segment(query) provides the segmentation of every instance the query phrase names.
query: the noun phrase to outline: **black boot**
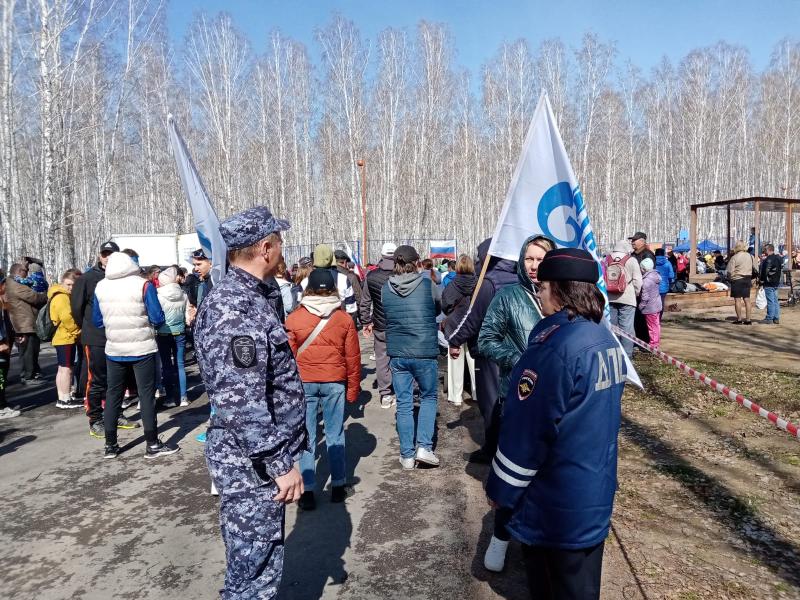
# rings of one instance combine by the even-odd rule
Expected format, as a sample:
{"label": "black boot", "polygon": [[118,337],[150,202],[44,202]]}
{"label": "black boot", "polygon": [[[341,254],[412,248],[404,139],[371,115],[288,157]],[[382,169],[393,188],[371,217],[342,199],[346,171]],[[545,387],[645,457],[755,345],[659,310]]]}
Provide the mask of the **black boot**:
{"label": "black boot", "polygon": [[316,507],[316,503],[313,491],[305,491],[302,495],[298,503],[299,508],[305,511],[313,511]]}

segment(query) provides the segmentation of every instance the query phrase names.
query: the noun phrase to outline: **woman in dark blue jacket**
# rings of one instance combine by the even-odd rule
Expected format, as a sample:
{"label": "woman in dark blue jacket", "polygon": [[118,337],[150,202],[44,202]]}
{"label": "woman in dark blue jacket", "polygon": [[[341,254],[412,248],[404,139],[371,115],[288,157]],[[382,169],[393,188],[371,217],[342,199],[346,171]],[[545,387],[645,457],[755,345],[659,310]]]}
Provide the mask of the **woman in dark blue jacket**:
{"label": "woman in dark blue jacket", "polygon": [[605,300],[596,286],[599,273],[598,265],[589,253],[575,248],[549,251],[537,270],[541,286],[539,293],[544,317],[532,331],[527,349],[513,369],[503,411],[499,440],[486,488],[490,506],[511,509],[512,517],[506,529],[522,543],[531,594],[538,599],[589,600],[599,598],[604,538],[608,535],[616,486],[617,436],[620,424],[620,403],[625,381],[624,351],[602,321]]}

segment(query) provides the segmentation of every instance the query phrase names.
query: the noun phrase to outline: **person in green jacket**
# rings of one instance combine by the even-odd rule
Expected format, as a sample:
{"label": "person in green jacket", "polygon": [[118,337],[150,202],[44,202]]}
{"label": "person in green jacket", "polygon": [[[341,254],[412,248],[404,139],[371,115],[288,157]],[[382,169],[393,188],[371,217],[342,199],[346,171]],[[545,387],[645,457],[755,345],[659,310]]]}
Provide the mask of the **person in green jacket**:
{"label": "person in green jacket", "polygon": [[[492,300],[482,324],[478,339],[478,350],[481,355],[497,364],[500,371],[500,384],[499,395],[492,418],[492,425],[487,433],[486,447],[493,453],[496,448],[502,402],[506,395],[512,369],[527,347],[530,333],[534,327],[542,318],[542,312],[537,295],[537,269],[546,253],[556,247],[550,239],[540,235],[527,237],[521,248],[517,269],[519,283],[503,287]],[[484,558],[484,564],[488,571],[502,572],[510,536],[505,527],[512,513],[506,509],[497,509],[495,513],[495,530]]]}

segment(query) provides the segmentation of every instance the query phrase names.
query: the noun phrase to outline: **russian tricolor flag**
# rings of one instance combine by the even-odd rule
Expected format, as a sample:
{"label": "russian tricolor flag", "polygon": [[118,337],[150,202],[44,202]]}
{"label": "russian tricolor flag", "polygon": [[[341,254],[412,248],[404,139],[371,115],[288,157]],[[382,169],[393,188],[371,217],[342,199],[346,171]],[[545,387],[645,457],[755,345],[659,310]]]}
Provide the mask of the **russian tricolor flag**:
{"label": "russian tricolor flag", "polygon": [[451,240],[430,240],[430,249],[429,258],[434,259],[438,258],[443,259],[456,260],[456,239]]}

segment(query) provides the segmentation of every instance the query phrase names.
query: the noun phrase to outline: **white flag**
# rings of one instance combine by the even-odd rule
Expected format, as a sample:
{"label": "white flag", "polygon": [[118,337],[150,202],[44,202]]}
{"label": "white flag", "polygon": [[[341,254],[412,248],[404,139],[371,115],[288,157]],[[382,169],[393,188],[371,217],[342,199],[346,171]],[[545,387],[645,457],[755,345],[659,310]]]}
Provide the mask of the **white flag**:
{"label": "white flag", "polygon": [[211,259],[212,265],[210,276],[213,283],[217,283],[225,276],[227,248],[219,231],[220,223],[207,192],[171,113],[168,117],[168,126],[169,138],[179,175],[191,209],[200,244],[206,255]]}
{"label": "white flag", "polygon": [[[541,234],[555,241],[558,247],[572,247],[586,249],[598,263],[598,286],[607,298],[607,293],[596,242],[583,198],[554,117],[547,94],[543,92],[537,105],[493,236],[488,255],[518,261],[521,245],[531,235]],[[626,354],[628,380],[642,388],[641,381]]]}

